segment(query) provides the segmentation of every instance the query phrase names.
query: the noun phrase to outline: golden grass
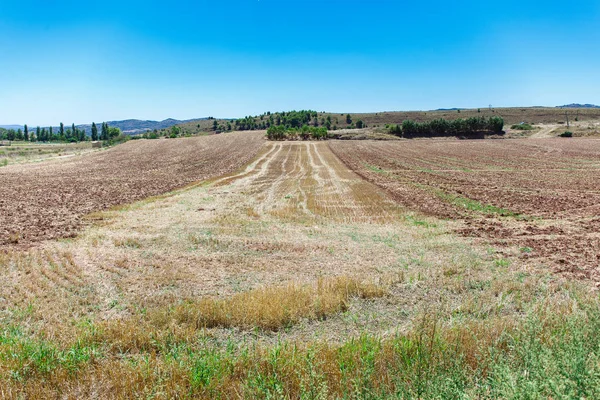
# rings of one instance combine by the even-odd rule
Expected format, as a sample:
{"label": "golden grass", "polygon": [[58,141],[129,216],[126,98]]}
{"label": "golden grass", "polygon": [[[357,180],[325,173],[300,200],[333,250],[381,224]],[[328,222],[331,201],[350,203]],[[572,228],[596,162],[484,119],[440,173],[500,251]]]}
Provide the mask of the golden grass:
{"label": "golden grass", "polygon": [[197,328],[230,327],[252,328],[257,327],[262,329],[275,331],[294,324],[302,319],[319,320],[336,313],[347,310],[349,299],[356,297],[367,299],[385,296],[387,292],[386,288],[378,284],[370,282],[363,282],[355,278],[342,276],[328,279],[319,279],[316,285],[290,283],[284,286],[268,287],[237,294],[227,299],[206,298],[196,302],[183,303],[174,309],[174,318],[179,323],[191,324]]}

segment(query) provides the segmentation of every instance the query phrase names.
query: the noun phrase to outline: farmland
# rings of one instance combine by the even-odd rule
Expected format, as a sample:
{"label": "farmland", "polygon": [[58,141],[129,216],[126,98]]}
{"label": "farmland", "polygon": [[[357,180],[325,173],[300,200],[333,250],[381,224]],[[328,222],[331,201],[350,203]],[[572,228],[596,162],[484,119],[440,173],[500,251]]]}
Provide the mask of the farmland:
{"label": "farmland", "polygon": [[0,168],[2,193],[0,272],[4,279],[0,294],[0,398],[120,398],[475,398],[596,396],[598,392],[600,328],[592,260],[597,246],[595,207],[599,204],[596,174],[600,165],[600,142],[589,139],[354,141],[265,141],[263,132],[245,132],[193,138],[133,141],[107,150],[48,162]]}
{"label": "farmland", "polygon": [[256,133],[240,137],[233,135],[186,139],[182,142],[173,143],[166,141],[147,141],[125,144],[109,151],[96,152],[88,156],[66,157],[55,162],[8,166],[0,169],[0,186],[3,190],[0,206],[0,244],[26,244],[44,239],[73,236],[82,222],[81,217],[94,211],[160,194],[175,188],[234,170],[250,160],[262,145],[262,134]]}
{"label": "farmland", "polygon": [[69,157],[77,155],[81,155],[95,150],[90,142],[76,143],[71,143],[47,144],[23,142],[12,142],[10,146],[0,146],[0,167],[4,167],[10,164],[17,164],[44,161],[53,158]]}
{"label": "farmland", "polygon": [[539,140],[482,141],[423,141],[407,143],[382,143],[371,142],[352,144],[337,142],[331,144],[333,151],[356,172],[385,189],[401,203],[430,215],[461,221],[455,229],[461,234],[481,238],[495,245],[514,245],[523,249],[521,257],[527,260],[552,265],[558,270],[600,282],[597,269],[600,258],[600,238],[597,234],[600,227],[600,181],[597,177],[600,170],[600,141],[593,139],[570,141],[552,139]]}

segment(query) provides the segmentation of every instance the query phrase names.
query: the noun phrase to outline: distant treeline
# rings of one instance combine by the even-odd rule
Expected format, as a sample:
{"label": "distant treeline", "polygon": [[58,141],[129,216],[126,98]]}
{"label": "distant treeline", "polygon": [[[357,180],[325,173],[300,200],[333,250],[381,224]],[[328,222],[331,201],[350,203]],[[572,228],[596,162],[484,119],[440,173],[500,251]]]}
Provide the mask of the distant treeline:
{"label": "distant treeline", "polygon": [[437,119],[427,122],[417,122],[409,120],[405,120],[401,125],[388,125],[389,132],[395,135],[405,137],[425,137],[448,136],[466,136],[481,133],[488,133],[499,134],[503,132],[504,120],[500,117],[494,116],[489,118],[481,117],[473,117],[465,119],[445,120],[447,119]]}
{"label": "distant treeline", "polygon": [[339,124],[340,128],[352,129],[356,128],[360,129],[367,126],[360,119],[354,123],[350,114],[345,115],[341,114],[342,119],[341,123],[338,117],[333,117],[330,115],[324,116],[323,114],[319,119],[319,112],[311,110],[294,111],[272,113],[268,112],[256,117],[249,116],[241,119],[234,120],[231,128],[235,130],[264,130],[274,126],[282,126],[288,129],[293,128],[301,128],[304,126],[319,127],[323,127],[327,130],[337,130]]}
{"label": "distant treeline", "polygon": [[293,127],[287,128],[282,125],[277,126],[271,126],[267,131],[267,138],[270,140],[317,140],[325,139],[327,136],[327,129],[324,127],[317,127],[305,125],[301,127]]}
{"label": "distant treeline", "polygon": [[102,123],[100,133],[95,123],[92,123],[92,129],[91,136],[87,136],[85,130],[77,128],[74,123],[70,128],[65,129],[64,123],[61,123],[56,131],[53,127],[36,127],[35,130],[30,130],[28,126],[24,125],[23,129],[13,130],[0,129],[0,140],[17,141],[42,142],[81,142],[90,140],[95,141],[101,140],[104,141],[114,141],[124,136],[119,128],[110,127],[107,123]]}

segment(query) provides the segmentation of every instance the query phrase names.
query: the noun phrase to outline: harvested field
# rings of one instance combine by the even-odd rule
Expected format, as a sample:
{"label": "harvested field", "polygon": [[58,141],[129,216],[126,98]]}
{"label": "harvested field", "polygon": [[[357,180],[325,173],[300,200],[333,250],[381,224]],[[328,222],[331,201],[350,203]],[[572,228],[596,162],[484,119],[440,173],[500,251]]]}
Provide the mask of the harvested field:
{"label": "harvested field", "polygon": [[234,171],[253,159],[264,145],[263,132],[252,132],[170,140],[132,141],[114,148],[85,156],[73,157],[48,163],[9,166],[0,169],[0,186],[2,193],[0,200],[0,246],[11,245],[28,245],[39,240],[74,236],[82,224],[82,216],[91,212],[161,194],[188,184]]}
{"label": "harvested field", "polygon": [[[534,339],[550,343],[562,335],[560,318],[546,319],[547,310],[565,309],[584,320],[575,300],[591,301],[587,288],[520,260],[452,232],[453,223],[415,213],[393,201],[385,191],[348,169],[325,142],[266,143],[247,167],[173,192],[93,214],[94,219],[71,240],[49,240],[27,249],[12,248],[0,253],[0,272],[4,279],[0,292],[0,397],[17,398],[335,398],[368,397],[361,389],[375,386],[382,399],[403,392],[407,398],[449,398],[457,386],[473,393],[489,393],[473,371],[492,371],[498,353],[512,356],[510,337],[520,344],[532,336],[525,329],[539,317],[544,323]],[[567,338],[586,337],[590,344],[579,353],[595,352],[600,336],[594,334],[597,324],[579,323]],[[488,380],[504,382],[523,375],[519,359]],[[543,365],[562,365],[560,359],[544,359]],[[430,385],[432,373],[444,384]],[[552,347],[544,355],[561,354]]]}
{"label": "harvested field", "polygon": [[600,178],[600,140],[588,139],[567,140],[563,139],[541,139],[537,140],[471,141],[454,141],[352,142],[330,142],[331,149],[350,168],[368,180],[384,188],[401,204],[430,215],[462,221],[454,228],[461,234],[483,239],[493,245],[514,245],[521,249],[520,257],[528,262],[552,265],[556,270],[600,282]]}

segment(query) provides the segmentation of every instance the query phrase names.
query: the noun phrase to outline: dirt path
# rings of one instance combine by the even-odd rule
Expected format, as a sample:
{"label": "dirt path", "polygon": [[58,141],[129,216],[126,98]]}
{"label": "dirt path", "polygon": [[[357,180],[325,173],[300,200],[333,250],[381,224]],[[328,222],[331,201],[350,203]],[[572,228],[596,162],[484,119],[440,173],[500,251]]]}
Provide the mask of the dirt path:
{"label": "dirt path", "polygon": [[540,129],[528,137],[531,139],[551,138],[557,136],[555,130],[559,128],[559,125],[553,124],[551,125],[540,125]]}

